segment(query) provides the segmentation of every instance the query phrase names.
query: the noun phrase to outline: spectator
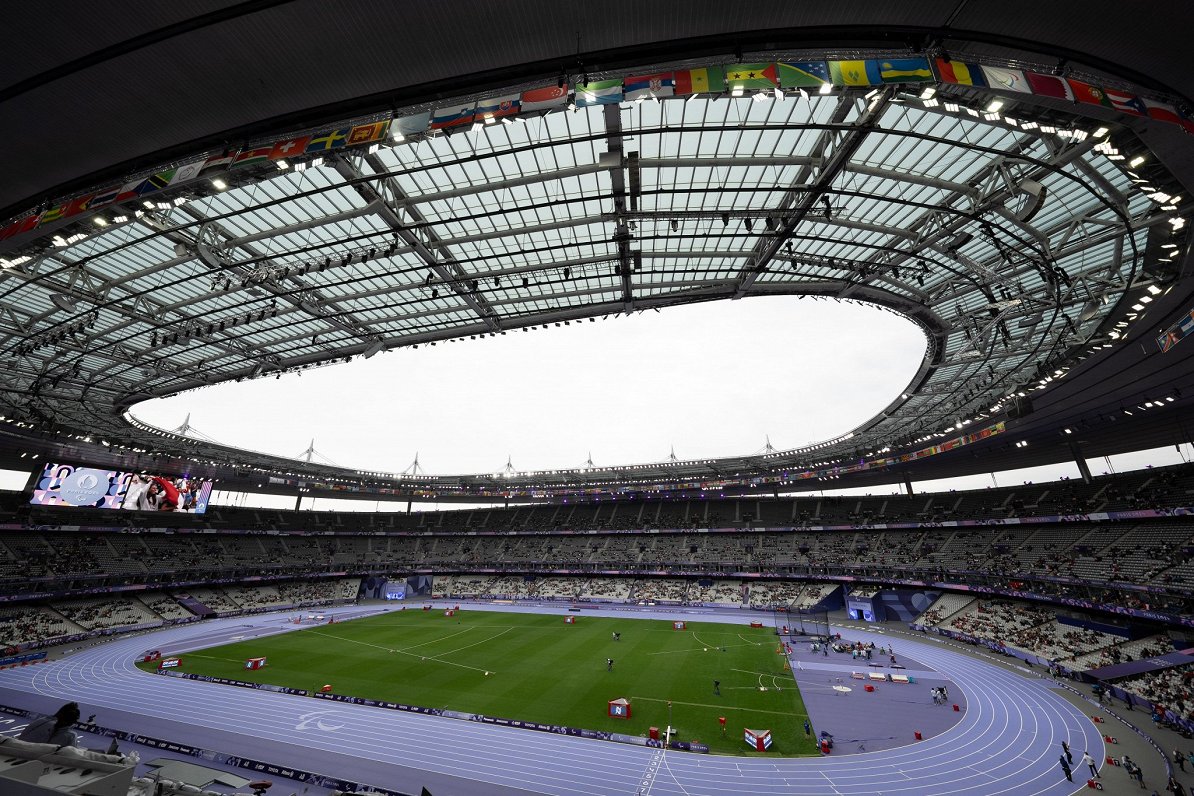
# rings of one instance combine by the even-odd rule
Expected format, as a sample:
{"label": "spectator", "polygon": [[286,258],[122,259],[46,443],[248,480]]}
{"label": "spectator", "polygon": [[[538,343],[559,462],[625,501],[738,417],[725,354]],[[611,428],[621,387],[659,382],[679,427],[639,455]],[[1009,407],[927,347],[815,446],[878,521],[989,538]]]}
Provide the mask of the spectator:
{"label": "spectator", "polygon": [[79,719],[81,714],[78,704],[74,702],[63,704],[54,715],[31,722],[19,736],[18,740],[36,743],[49,743],[58,746],[78,746],[78,736],[71,728]]}

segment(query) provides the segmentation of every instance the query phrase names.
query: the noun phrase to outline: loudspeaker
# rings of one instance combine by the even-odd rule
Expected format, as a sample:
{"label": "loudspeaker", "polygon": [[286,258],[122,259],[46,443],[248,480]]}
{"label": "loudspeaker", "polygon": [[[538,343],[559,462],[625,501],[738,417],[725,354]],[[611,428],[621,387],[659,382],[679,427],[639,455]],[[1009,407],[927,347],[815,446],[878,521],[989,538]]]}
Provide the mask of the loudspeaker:
{"label": "loudspeaker", "polygon": [[1033,412],[1033,405],[1030,398],[1015,396],[1007,410],[1007,415],[1009,419],[1017,419],[1025,417]]}

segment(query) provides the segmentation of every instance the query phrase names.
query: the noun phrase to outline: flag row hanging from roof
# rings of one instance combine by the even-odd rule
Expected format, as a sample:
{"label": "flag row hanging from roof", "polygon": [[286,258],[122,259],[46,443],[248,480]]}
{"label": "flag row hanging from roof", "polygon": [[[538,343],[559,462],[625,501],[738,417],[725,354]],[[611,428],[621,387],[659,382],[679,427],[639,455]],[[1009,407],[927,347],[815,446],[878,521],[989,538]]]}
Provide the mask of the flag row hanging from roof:
{"label": "flag row hanging from roof", "polygon": [[0,229],[0,241],[87,211],[143,197],[194,179],[206,171],[309,155],[377,142],[389,133],[396,139],[425,132],[494,123],[520,114],[560,109],[571,102],[580,107],[681,96],[835,87],[874,87],[892,84],[946,83],[1067,100],[1179,125],[1194,134],[1194,120],[1169,104],[1066,77],[955,60],[915,57],[858,60],[800,61],[720,65],[607,79],[578,84],[573,91],[566,82],[477,101],[467,101],[417,114],[343,124],[318,132],[285,138],[202,158],[65,201],[17,220]]}

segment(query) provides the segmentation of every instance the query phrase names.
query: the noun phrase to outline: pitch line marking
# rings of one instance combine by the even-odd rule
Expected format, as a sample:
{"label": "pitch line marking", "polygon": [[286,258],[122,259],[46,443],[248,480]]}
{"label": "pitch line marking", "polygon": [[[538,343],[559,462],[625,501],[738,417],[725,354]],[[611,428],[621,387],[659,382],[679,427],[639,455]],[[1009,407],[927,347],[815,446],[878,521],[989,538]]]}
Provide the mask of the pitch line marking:
{"label": "pitch line marking", "polygon": [[203,655],[196,653],[182,653],[189,657],[195,657],[235,663],[242,664],[244,660],[231,659],[214,656]]}
{"label": "pitch line marking", "polygon": [[739,633],[735,634],[744,641],[753,646],[762,646],[762,642],[753,642],[748,639],[744,637]]}
{"label": "pitch line marking", "polygon": [[727,708],[724,704],[720,705],[715,704],[697,703],[646,697],[632,695],[629,699],[636,699],[645,701],[664,702],[670,701],[676,704],[727,711],[755,712],[773,715],[790,716],[802,716],[807,717],[809,714],[795,711],[780,711],[761,709],[738,707],[731,707]]}
{"label": "pitch line marking", "polygon": [[658,651],[646,654],[654,656],[657,655],[668,654],[685,653],[699,651],[705,651],[709,649],[725,649],[738,648],[746,646],[756,646],[754,645],[738,644],[736,645],[726,645],[723,647],[716,645],[710,645],[707,647],[686,649]]}
{"label": "pitch line marking", "polygon": [[509,632],[515,628],[511,627],[494,636],[469,645],[434,656],[428,656],[429,659],[433,660],[437,660],[444,656],[456,653],[475,646],[489,642]]}
{"label": "pitch line marking", "polygon": [[[390,651],[410,657],[419,658],[422,660],[432,660],[436,662],[480,672],[488,671],[481,668],[444,660],[436,656],[420,656],[416,654],[397,649],[391,650],[388,648],[377,645],[345,638],[312,630],[312,633],[339,640]],[[442,655],[452,654],[449,652]]]}
{"label": "pitch line marking", "polygon": [[400,651],[405,651],[410,650],[449,639],[468,632],[474,628],[470,627],[452,634],[448,636],[435,639],[425,642],[407,647],[403,647]]}
{"label": "pitch line marking", "polygon": [[390,648],[370,643],[342,637],[326,633],[316,630],[310,630],[311,633],[338,640],[345,642],[357,644],[387,651],[391,651]]}

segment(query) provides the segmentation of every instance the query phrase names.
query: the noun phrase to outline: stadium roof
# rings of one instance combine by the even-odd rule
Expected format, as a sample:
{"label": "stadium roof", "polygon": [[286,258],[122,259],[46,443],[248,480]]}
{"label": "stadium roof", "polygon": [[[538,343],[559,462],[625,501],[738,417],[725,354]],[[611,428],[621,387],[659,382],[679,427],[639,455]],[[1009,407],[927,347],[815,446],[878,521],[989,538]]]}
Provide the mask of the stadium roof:
{"label": "stadium roof", "polygon": [[[1184,88],[1100,58],[1092,30],[1079,30],[1065,40],[1092,47],[1052,63],[1012,33],[952,35],[924,25],[869,32],[792,27],[758,48],[758,34],[639,47],[637,29],[556,64],[473,63],[478,80],[452,81],[463,60],[416,65],[412,53],[359,79],[314,80],[310,96],[317,109],[264,104],[250,120],[244,97],[223,88],[228,64],[194,76],[186,118],[163,120],[118,111],[127,96],[96,112],[95,145],[66,151],[42,141],[42,157],[14,159],[4,198],[16,211],[0,246],[0,344],[11,363],[0,382],[10,455],[40,433],[126,463],[159,452],[185,468],[225,474],[250,468],[326,484],[368,484],[423,494],[560,494],[621,485],[725,484],[772,491],[812,478],[891,479],[890,467],[942,467],[954,446],[1006,450],[1006,412],[1021,392],[1041,412],[1013,427],[1055,436],[1066,425],[1103,451],[1179,438],[1172,423],[1128,419],[1133,434],[1103,421],[1136,397],[1175,412],[1189,368],[1185,350],[1132,356],[1132,371],[1119,376],[1126,341],[1147,340],[1188,305],[1185,176]],[[235,379],[262,378],[384,351],[693,302],[779,294],[866,301],[908,316],[926,332],[924,363],[901,397],[845,438],[760,456],[584,470],[466,475],[401,480],[239,451],[142,427],[124,415],[134,402]],[[143,61],[162,46],[147,34],[71,60],[62,36],[59,72],[33,69],[47,54],[22,53],[21,80],[0,92],[1,118],[46,123],[27,103],[105,82],[116,63]],[[156,20],[179,48],[225,46],[234,22],[274,25],[275,35],[303,51],[316,46],[287,4],[247,3],[190,19]],[[390,81],[383,111],[375,95],[348,102],[377,80]],[[155,96],[156,71],[128,93]],[[1074,96],[1094,86],[1105,106]],[[32,186],[48,199],[29,215]],[[138,160],[128,146],[158,149]]]}

